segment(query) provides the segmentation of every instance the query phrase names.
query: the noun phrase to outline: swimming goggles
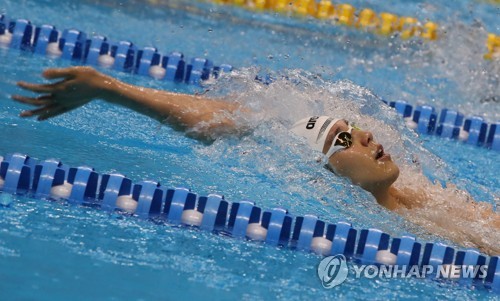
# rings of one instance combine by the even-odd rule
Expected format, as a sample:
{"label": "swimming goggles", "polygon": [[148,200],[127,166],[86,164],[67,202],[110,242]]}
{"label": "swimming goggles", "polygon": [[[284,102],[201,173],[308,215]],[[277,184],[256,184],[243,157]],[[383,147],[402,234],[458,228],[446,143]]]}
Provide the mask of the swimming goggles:
{"label": "swimming goggles", "polygon": [[353,127],[349,125],[348,130],[346,131],[339,132],[334,138],[332,143],[327,153],[326,152],[326,157],[329,158],[335,153],[341,150],[346,149],[352,146],[353,142],[352,141],[352,135],[351,133],[353,129]]}

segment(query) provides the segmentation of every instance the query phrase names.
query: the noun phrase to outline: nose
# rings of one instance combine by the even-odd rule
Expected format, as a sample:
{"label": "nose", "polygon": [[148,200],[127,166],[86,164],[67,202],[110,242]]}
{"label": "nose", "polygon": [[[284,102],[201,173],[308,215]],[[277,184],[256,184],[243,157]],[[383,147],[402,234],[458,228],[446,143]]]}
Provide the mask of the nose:
{"label": "nose", "polygon": [[353,130],[352,133],[352,137],[353,135],[355,142],[356,140],[358,141],[364,146],[368,146],[371,141],[373,141],[373,134],[369,131],[357,130]]}

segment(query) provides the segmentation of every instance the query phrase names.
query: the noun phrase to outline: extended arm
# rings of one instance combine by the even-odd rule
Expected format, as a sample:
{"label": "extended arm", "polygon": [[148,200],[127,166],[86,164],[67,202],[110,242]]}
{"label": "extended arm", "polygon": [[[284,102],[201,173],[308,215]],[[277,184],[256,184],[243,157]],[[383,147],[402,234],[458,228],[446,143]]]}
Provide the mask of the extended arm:
{"label": "extended arm", "polygon": [[199,139],[210,140],[222,135],[235,134],[240,132],[233,118],[235,112],[242,109],[239,105],[218,100],[213,100],[191,95],[174,93],[130,85],[103,74],[89,67],[73,67],[61,69],[48,69],[43,72],[43,76],[48,79],[63,79],[57,82],[48,84],[38,84],[19,82],[18,85],[24,89],[43,94],[37,97],[27,97],[13,94],[12,98],[20,102],[36,106],[37,108],[21,112],[22,117],[38,116],[38,120],[43,120],[54,117],[77,108],[97,98],[102,99],[108,102],[126,107],[160,121],[168,124],[177,130],[186,131],[189,136]]}

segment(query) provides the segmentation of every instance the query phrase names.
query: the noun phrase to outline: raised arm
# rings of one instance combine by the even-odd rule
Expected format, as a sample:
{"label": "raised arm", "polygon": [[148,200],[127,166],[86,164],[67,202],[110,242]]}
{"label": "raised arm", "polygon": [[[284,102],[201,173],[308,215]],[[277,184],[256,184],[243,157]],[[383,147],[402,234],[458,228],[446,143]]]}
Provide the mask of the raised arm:
{"label": "raised arm", "polygon": [[111,103],[123,106],[167,124],[180,131],[185,131],[188,136],[203,140],[212,140],[222,135],[237,134],[241,132],[234,120],[234,113],[239,110],[246,111],[236,104],[218,100],[214,100],[192,95],[174,93],[130,85],[101,73],[90,67],[72,67],[61,69],[48,69],[43,72],[43,76],[48,79],[60,79],[60,81],[48,84],[38,84],[22,82],[17,83],[22,88],[42,95],[35,97],[30,97],[18,95],[12,95],[13,100],[35,106],[38,108],[21,112],[22,117],[38,116],[38,120],[43,120],[54,117],[77,108],[95,99],[101,99]]}

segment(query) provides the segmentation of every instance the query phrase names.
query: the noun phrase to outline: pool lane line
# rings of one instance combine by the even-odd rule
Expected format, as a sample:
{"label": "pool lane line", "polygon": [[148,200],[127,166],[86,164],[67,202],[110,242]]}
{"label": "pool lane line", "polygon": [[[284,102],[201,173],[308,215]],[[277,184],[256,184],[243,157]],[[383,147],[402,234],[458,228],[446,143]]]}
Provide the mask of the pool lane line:
{"label": "pool lane line", "polygon": [[[384,36],[399,37],[404,40],[412,38],[420,38],[426,41],[434,41],[446,31],[434,22],[428,21],[424,23],[413,17],[407,16],[399,16],[395,14],[387,12],[382,12],[378,14],[371,9],[365,8],[359,11],[353,6],[349,4],[335,4],[327,0],[320,1],[306,0],[299,0],[291,2],[282,0],[203,0],[200,3],[207,3],[228,6],[242,7],[253,12],[274,12],[299,18],[309,17],[326,21],[332,21],[332,24],[336,24],[345,25],[352,28],[358,29],[363,32],[370,32]],[[192,13],[199,14],[207,14],[204,10],[188,4],[181,5],[182,1],[147,0],[147,2],[153,6],[162,7],[168,9],[178,9]],[[493,33],[487,33],[484,44],[486,52],[483,57],[488,60],[496,59],[500,59],[500,36]],[[278,3],[282,6],[285,5],[286,9],[279,11],[274,10],[271,5]],[[235,17],[228,13],[225,18],[231,18],[232,22],[236,22]],[[263,24],[261,19],[259,26],[275,26],[268,24]],[[314,9],[309,9],[308,3],[312,5]],[[491,37],[495,37],[496,41],[492,42]],[[335,6],[339,7],[335,11]],[[263,8],[259,7],[265,4]]]}
{"label": "pool lane line", "polygon": [[[342,3],[338,4],[334,3],[329,0],[298,0],[294,1],[282,0],[207,0],[207,2],[222,5],[230,5],[245,8],[255,12],[275,12],[299,18],[307,17],[311,17],[318,20],[329,21],[334,25],[341,25],[360,30],[361,31],[384,36],[397,36],[404,40],[412,38],[417,38],[427,41],[437,40],[442,33],[438,24],[432,21],[422,22],[415,17],[405,16],[399,16],[395,14],[387,12],[376,13],[375,11],[369,8],[357,9],[352,5]],[[485,59],[491,60],[492,58],[500,56],[500,36],[489,32],[485,42],[487,52],[484,56]],[[161,1],[149,2],[157,6],[162,3]],[[496,37],[493,43],[490,37]]]}
{"label": "pool lane line", "polygon": [[[123,174],[98,174],[93,168],[86,166],[70,167],[55,159],[40,161],[23,154],[12,154],[0,159],[0,206],[11,206],[12,201],[11,194],[17,194],[41,200],[63,200],[72,205],[89,206],[111,213],[116,212],[159,223],[179,227],[189,227],[229,236],[236,239],[260,242],[270,246],[314,253],[321,256],[342,255],[355,263],[381,266],[396,266],[408,273],[414,268],[419,271],[427,266],[431,266],[435,269],[433,274],[425,275],[429,278],[458,281],[461,285],[484,288],[495,293],[500,293],[500,256],[486,256],[475,249],[458,250],[440,242],[422,244],[411,234],[391,238],[389,234],[375,228],[355,229],[349,221],[341,221],[334,223],[325,222],[313,214],[295,216],[283,208],[262,209],[252,201],[229,202],[220,194],[211,194],[204,196],[198,195],[186,188],[167,189],[154,181],[143,181],[135,184]],[[487,268],[486,272],[469,277],[463,269]],[[447,271],[439,274],[435,271],[445,267]],[[460,271],[458,275],[451,270]]]}
{"label": "pool lane line", "polygon": [[201,57],[196,57],[189,60],[180,52],[174,51],[167,55],[163,55],[156,47],[150,47],[138,48],[135,44],[127,40],[112,42],[107,37],[99,35],[88,36],[85,32],[74,29],[66,29],[61,32],[52,25],[35,26],[28,20],[23,19],[11,20],[5,15],[0,15],[0,46],[31,52],[52,57],[58,57],[69,60],[76,64],[90,65],[113,69],[117,71],[148,76],[156,79],[196,85],[203,81],[211,79],[217,79],[220,75],[231,71],[233,67],[227,64],[216,65],[209,59]]}

